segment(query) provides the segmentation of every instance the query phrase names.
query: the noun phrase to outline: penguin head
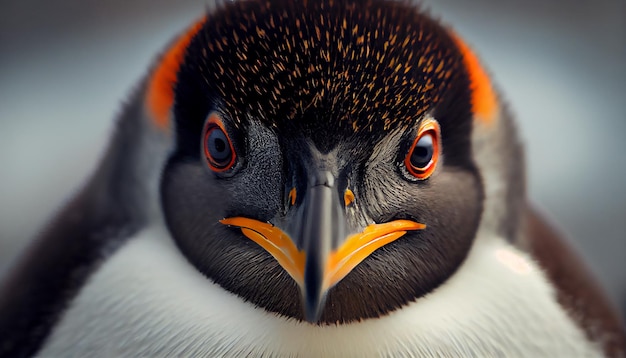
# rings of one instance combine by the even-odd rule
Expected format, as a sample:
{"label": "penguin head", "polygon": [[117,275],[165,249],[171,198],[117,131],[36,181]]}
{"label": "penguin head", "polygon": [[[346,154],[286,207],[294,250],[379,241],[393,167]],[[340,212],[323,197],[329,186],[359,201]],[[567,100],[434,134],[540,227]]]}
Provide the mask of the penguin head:
{"label": "penguin head", "polygon": [[251,1],[224,4],[194,26],[163,55],[147,84],[146,106],[155,125],[172,136],[174,147],[164,169],[161,185],[162,208],[168,228],[184,257],[211,281],[259,307],[292,318],[322,324],[351,322],[385,315],[433,291],[453,275],[471,249],[481,223],[485,191],[471,136],[478,116],[487,121],[494,115],[496,99],[477,62],[454,34],[408,3],[388,1],[280,1],[271,2]]}

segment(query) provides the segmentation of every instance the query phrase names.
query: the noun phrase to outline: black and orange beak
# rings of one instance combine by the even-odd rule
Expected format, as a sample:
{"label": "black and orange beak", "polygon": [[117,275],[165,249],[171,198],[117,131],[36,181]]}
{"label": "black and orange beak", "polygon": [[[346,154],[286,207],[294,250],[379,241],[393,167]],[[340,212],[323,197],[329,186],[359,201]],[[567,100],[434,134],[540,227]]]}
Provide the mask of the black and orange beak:
{"label": "black and orange beak", "polygon": [[268,251],[299,285],[302,293],[306,320],[317,323],[322,312],[327,292],[377,249],[403,236],[407,231],[424,229],[426,225],[408,220],[397,220],[385,223],[368,225],[362,232],[347,236],[347,225],[344,206],[349,204],[344,200],[340,200],[339,191],[335,186],[333,176],[327,172],[321,172],[317,177],[311,178],[303,200],[299,207],[296,215],[284,230],[270,224],[252,219],[240,217],[227,218],[219,221],[223,224],[241,228],[243,234]]}

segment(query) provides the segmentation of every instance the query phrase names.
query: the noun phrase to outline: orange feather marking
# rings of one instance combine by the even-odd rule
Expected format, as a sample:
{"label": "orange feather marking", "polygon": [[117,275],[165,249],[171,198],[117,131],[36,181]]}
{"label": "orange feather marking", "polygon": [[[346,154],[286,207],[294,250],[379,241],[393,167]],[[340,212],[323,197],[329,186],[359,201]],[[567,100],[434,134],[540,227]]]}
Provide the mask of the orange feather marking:
{"label": "orange feather marking", "polygon": [[188,47],[191,41],[204,25],[206,17],[197,22],[175,41],[173,45],[162,56],[149,81],[146,98],[146,104],[149,111],[152,116],[153,123],[160,129],[165,130],[169,129],[169,117],[170,111],[174,103],[174,91],[177,80],[178,72],[183,61]]}
{"label": "orange feather marking", "polygon": [[498,106],[498,100],[495,92],[492,86],[490,78],[482,66],[478,58],[466,43],[456,34],[452,33],[452,37],[464,58],[464,64],[468,72],[471,85],[472,96],[471,100],[473,113],[482,121],[487,124],[492,123],[495,119]]}

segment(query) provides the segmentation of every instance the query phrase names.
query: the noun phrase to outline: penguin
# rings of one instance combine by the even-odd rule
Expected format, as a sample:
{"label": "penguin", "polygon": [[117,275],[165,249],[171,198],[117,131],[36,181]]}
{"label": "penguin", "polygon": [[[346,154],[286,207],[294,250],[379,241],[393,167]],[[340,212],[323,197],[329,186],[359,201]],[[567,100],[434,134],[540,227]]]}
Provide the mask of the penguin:
{"label": "penguin", "polygon": [[5,281],[0,296],[0,357],[156,356],[453,357],[558,357],[625,356],[625,331],[610,303],[566,241],[529,203],[525,191],[523,149],[510,111],[479,58],[459,35],[411,2],[383,0],[251,0],[221,3],[168,44],[124,106],[106,152],[86,185],[53,219]]}

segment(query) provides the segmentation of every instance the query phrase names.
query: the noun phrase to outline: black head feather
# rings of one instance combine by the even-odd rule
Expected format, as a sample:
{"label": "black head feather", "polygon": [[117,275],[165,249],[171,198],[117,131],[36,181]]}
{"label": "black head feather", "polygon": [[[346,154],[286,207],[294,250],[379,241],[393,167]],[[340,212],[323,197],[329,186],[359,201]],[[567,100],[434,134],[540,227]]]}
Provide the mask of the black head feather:
{"label": "black head feather", "polygon": [[[362,212],[376,222],[407,217],[427,224],[429,229],[419,234],[408,234],[403,239],[374,253],[328,293],[327,305],[320,322],[345,322],[383,315],[431,291],[451,276],[467,254],[480,218],[482,189],[471,155],[472,120],[469,82],[462,56],[446,29],[409,2],[374,0],[322,1],[277,0],[228,2],[211,13],[189,46],[177,77],[174,111],[178,146],[165,171],[163,186],[164,205],[168,224],[182,251],[199,270],[227,289],[264,308],[292,317],[303,318],[297,285],[264,250],[237,231],[216,222],[224,217],[243,216],[266,222],[281,216],[289,189],[305,184],[307,172],[301,162],[310,142],[321,154],[341,148],[337,177],[343,189],[348,183],[355,191]],[[441,127],[444,163],[439,178],[418,183],[405,180],[397,168],[420,120],[427,116],[435,117]],[[231,175],[210,173],[201,157],[201,136],[207,116],[214,111],[222,115],[242,163]],[[372,170],[369,160],[376,145],[397,131],[404,133],[391,150],[392,155]]]}

